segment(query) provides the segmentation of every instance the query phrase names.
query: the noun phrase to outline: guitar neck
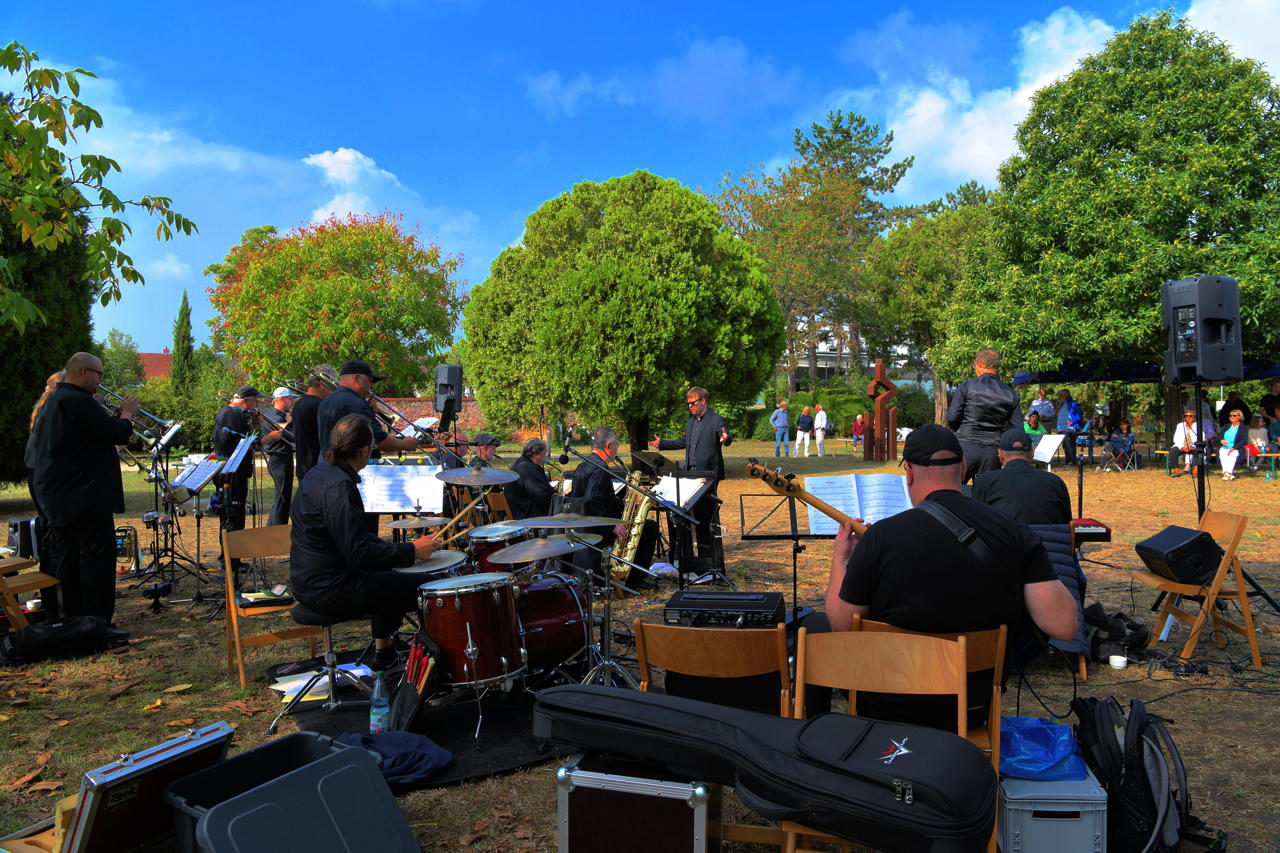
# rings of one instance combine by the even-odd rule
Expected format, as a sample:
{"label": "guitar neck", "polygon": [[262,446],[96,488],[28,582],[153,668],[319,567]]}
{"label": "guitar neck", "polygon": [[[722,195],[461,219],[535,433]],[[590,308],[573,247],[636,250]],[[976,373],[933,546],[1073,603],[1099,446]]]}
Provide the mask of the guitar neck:
{"label": "guitar neck", "polygon": [[750,464],[747,469],[748,476],[758,478],[780,495],[791,496],[805,504],[812,507],[840,524],[850,523],[858,536],[866,532],[866,525],[859,522],[825,501],[813,495],[803,488],[794,476],[789,477],[767,469],[757,464]]}

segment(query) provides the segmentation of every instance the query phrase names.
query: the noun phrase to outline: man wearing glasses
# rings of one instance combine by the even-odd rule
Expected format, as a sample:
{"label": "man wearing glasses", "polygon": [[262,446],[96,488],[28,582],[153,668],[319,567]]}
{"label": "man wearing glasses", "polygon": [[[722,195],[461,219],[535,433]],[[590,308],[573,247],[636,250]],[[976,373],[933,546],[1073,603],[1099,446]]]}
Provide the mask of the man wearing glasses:
{"label": "man wearing glasses", "polygon": [[[111,417],[94,398],[103,378],[103,363],[93,354],[82,352],[74,354],[64,368],[64,377],[46,403],[34,424],[33,450],[37,461],[31,483],[48,518],[53,552],[52,574],[60,580],[57,588],[61,617],[98,616],[110,626],[115,608],[115,557],[114,514],[125,512],[120,463],[116,446],[126,444],[132,434],[131,420],[139,408],[139,400],[132,396],[124,398],[118,417]],[[116,641],[127,639],[127,633],[110,628],[107,636]]]}
{"label": "man wearing glasses", "polygon": [[[686,453],[685,470],[704,472],[710,483],[708,493],[693,507],[692,512],[697,521],[698,554],[705,556],[716,554],[716,538],[712,529],[718,518],[719,500],[715,497],[719,482],[725,475],[722,448],[733,443],[724,418],[708,406],[708,392],[705,388],[694,386],[686,393],[686,404],[690,413],[683,438],[675,440],[662,440],[656,434],[651,446],[659,450],[684,449]],[[722,558],[716,558],[717,569]]]}

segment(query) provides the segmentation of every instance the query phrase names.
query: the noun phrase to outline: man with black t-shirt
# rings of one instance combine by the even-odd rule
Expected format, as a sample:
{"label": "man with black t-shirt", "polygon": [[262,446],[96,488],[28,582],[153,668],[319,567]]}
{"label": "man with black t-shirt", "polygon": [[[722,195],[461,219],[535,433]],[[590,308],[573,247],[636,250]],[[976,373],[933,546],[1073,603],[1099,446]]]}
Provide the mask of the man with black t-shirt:
{"label": "man with black t-shirt", "polygon": [[[616,491],[615,482],[608,468],[619,453],[620,441],[612,429],[600,426],[591,433],[592,452],[573,470],[571,495],[575,512],[581,515],[616,518],[621,518],[624,506]],[[620,524],[611,527],[587,528],[584,532],[600,534],[604,539],[596,546],[601,549],[611,547],[615,541],[625,540],[628,531],[624,525]],[[580,571],[590,572],[599,569],[600,556],[596,550],[589,548],[574,554],[573,563]]]}
{"label": "man with black t-shirt", "polygon": [[[957,437],[943,426],[928,425],[912,432],[904,443],[903,464],[913,508],[872,524],[860,538],[845,524],[836,537],[825,611],[832,630],[849,630],[855,613],[909,630],[936,633],[988,630],[1006,624],[1009,632],[1008,650],[1012,651],[1029,618],[1032,624],[1056,639],[1073,640],[1077,627],[1075,601],[1057,577],[1039,537],[1020,521],[960,493],[964,457]],[[955,718],[954,699],[869,696],[859,700],[860,714],[951,729]],[[976,532],[990,553],[983,559],[920,506],[926,502],[937,504]],[[989,692],[979,673],[970,689]]]}
{"label": "man with black t-shirt", "polygon": [[973,499],[1003,511],[1027,524],[1070,524],[1072,516],[1070,498],[1064,482],[1057,475],[1035,468],[1031,462],[1034,438],[1023,429],[1016,427],[1003,432],[998,451],[1002,469],[981,474],[975,481],[972,492]]}
{"label": "man with black t-shirt", "polygon": [[322,401],[330,394],[330,387],[314,372],[309,378],[305,394],[296,400],[291,411],[291,431],[294,435],[295,451],[295,468],[296,479],[299,484],[308,472],[318,463],[320,456],[320,441],[318,431],[318,411]]}

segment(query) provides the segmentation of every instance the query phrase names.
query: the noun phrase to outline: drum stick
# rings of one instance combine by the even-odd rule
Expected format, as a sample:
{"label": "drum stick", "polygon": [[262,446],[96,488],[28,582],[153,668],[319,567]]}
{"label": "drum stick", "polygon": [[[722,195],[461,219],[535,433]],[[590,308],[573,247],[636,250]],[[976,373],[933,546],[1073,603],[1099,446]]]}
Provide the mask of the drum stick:
{"label": "drum stick", "polygon": [[483,498],[483,494],[476,497],[446,524],[441,527],[435,534],[438,537],[464,518]]}
{"label": "drum stick", "polygon": [[465,529],[459,531],[452,536],[440,543],[441,546],[448,545],[456,539],[467,534],[469,530]]}

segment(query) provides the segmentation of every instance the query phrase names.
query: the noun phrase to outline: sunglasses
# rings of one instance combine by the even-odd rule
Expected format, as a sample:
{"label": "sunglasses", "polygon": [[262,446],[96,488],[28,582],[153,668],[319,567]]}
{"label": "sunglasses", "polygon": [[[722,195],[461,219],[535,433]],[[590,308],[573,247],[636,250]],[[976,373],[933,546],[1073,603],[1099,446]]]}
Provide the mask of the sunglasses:
{"label": "sunglasses", "polygon": [[686,405],[691,407],[705,400],[705,398],[697,398],[699,399],[691,400],[687,401]]}

